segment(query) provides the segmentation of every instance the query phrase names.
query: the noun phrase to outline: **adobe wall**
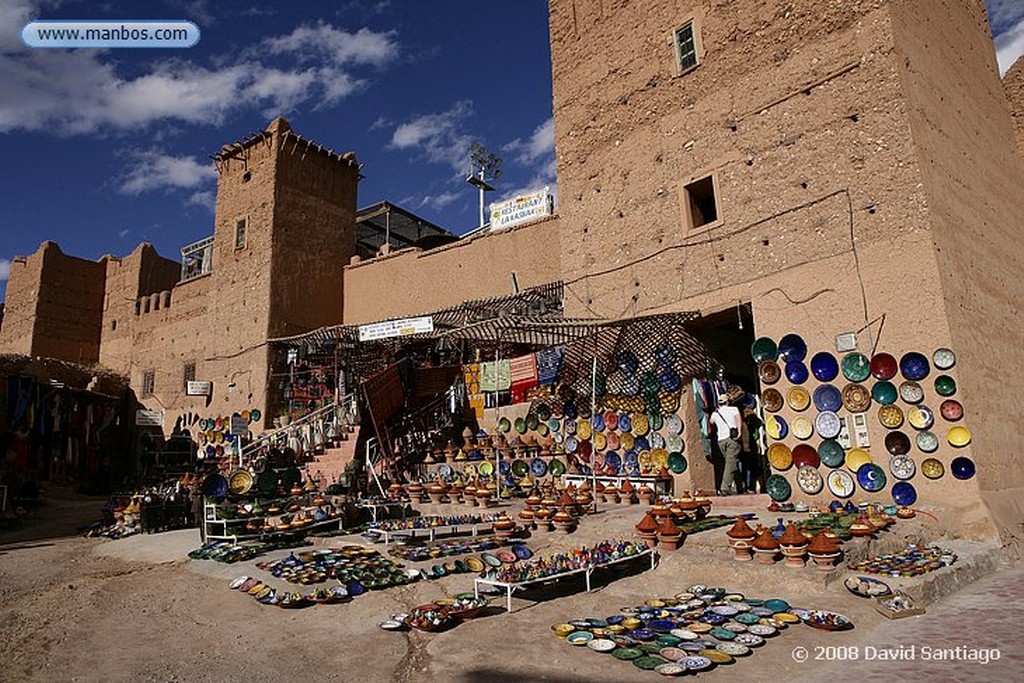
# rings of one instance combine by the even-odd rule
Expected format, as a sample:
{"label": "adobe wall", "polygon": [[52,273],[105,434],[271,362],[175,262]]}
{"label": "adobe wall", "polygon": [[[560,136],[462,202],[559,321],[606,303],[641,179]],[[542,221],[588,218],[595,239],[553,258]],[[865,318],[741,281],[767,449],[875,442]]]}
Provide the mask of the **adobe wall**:
{"label": "adobe wall", "polygon": [[23,265],[18,258],[12,263],[7,292],[8,318],[0,335],[0,348],[7,352],[54,358],[89,366],[98,361],[105,271],[104,264],[65,255],[56,243],[45,240],[34,254],[26,258]]}
{"label": "adobe wall", "polygon": [[957,353],[957,367],[967,424],[975,434],[970,452],[978,466],[977,484],[1005,543],[1021,541],[1024,505],[1024,457],[1020,453],[1016,414],[1010,393],[1024,382],[1024,347],[1021,343],[1022,302],[1024,298],[1024,252],[1019,245],[1024,219],[1024,163],[1012,144],[1014,133],[1004,90],[997,71],[983,4],[979,1],[936,0],[931,13],[920,13],[898,3],[892,5],[899,67],[931,217],[935,253],[942,276],[940,281],[950,326],[950,345]]}
{"label": "adobe wall", "polygon": [[[645,11],[598,2],[554,0],[551,13],[555,125],[567,314],[613,316],[677,310],[722,311],[750,301],[757,335],[802,334],[814,351],[835,351],[834,335],[863,329],[858,339],[862,353],[924,351],[952,344],[932,240],[928,204],[894,50],[893,23],[884,3],[763,2],[756,6],[711,6],[665,0],[646,3]],[[975,495],[977,481],[959,482],[948,476],[934,482],[915,480],[922,504],[942,504],[947,512],[943,524],[976,536],[990,535],[985,510]],[[714,172],[720,201],[720,222],[688,232],[684,218],[682,185]],[[704,51],[700,66],[678,76],[671,32],[696,11]],[[867,414],[872,453],[885,465],[884,434],[873,409]],[[687,427],[692,478],[706,481],[693,424]],[[879,494],[858,494],[858,498],[891,502],[888,488]],[[793,470],[786,473],[798,498],[809,498],[799,492]],[[953,454],[944,445],[938,455],[947,465]]]}
{"label": "adobe wall", "polygon": [[487,233],[427,251],[407,249],[346,267],[344,272],[345,290],[345,325],[360,324],[420,314],[458,305],[467,300],[509,295],[513,292],[511,273],[516,272],[520,290],[560,280],[560,261],[559,220],[555,218],[494,233]]}
{"label": "adobe wall", "polygon": [[1004,91],[1010,107],[1010,111],[1014,127],[1018,153],[1024,158],[1024,58],[1018,58],[1014,65],[1007,71],[1002,80]]}

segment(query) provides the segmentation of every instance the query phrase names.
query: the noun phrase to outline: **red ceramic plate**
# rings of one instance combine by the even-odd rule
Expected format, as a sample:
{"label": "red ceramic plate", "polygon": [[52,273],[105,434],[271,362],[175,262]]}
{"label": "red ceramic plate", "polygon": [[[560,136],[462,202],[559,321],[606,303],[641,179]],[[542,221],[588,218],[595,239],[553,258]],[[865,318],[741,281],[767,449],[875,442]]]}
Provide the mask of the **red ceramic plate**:
{"label": "red ceramic plate", "polygon": [[943,418],[948,421],[958,421],[964,416],[964,410],[962,404],[955,400],[949,399],[942,402],[940,406],[940,413]]}
{"label": "red ceramic plate", "polygon": [[615,412],[611,410],[608,410],[604,413],[603,420],[606,430],[612,430],[616,429],[618,418]]}
{"label": "red ceramic plate", "polygon": [[590,441],[580,441],[577,450],[577,454],[584,462],[588,462],[593,451],[593,447]]}
{"label": "red ceramic plate", "polygon": [[878,353],[873,356],[870,362],[870,371],[872,376],[880,380],[888,380],[895,376],[898,371],[898,363],[893,355],[886,353]]}
{"label": "red ceramic plate", "polygon": [[820,464],[820,458],[815,448],[807,444],[802,444],[795,446],[792,450],[793,465],[798,468],[802,466],[809,466],[817,468]]}

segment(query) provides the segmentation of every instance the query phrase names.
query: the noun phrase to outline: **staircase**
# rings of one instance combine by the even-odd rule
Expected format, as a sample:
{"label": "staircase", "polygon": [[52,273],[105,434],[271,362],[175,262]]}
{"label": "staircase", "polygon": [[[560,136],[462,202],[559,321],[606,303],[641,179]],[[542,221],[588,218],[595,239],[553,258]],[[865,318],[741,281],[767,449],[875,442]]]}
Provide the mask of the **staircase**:
{"label": "staircase", "polygon": [[326,447],[323,453],[315,456],[312,462],[307,463],[306,467],[308,472],[322,489],[331,484],[337,482],[348,463],[354,459],[359,438],[360,427],[356,426],[353,431],[347,434],[348,439],[335,441],[333,446]]}

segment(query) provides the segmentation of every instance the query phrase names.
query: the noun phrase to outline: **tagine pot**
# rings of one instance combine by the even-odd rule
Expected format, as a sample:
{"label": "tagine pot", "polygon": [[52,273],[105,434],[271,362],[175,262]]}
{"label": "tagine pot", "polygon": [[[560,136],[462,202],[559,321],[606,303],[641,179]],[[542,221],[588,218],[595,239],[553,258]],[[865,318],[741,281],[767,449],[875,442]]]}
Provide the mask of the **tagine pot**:
{"label": "tagine pot", "polygon": [[651,513],[647,513],[635,527],[640,538],[648,548],[654,548],[658,543],[658,535],[659,525]]}
{"label": "tagine pot", "polygon": [[557,533],[568,534],[572,532],[576,524],[575,518],[570,513],[564,509],[561,509],[553,515],[552,522]]}
{"label": "tagine pot", "polygon": [[485,488],[478,488],[475,495],[479,506],[486,508],[491,507],[493,493],[488,488],[484,487]]}
{"label": "tagine pot", "polygon": [[757,536],[756,532],[747,525],[746,521],[743,517],[739,517],[734,525],[727,533],[729,544],[733,551],[735,560],[740,561],[750,561],[753,557],[753,542]]}
{"label": "tagine pot", "polygon": [[775,564],[779,549],[779,544],[772,535],[771,530],[763,529],[756,538],[752,544],[753,549],[758,562],[767,565]]}
{"label": "tagine pot", "polygon": [[665,551],[673,551],[678,548],[684,536],[682,530],[677,527],[671,518],[667,518],[663,523],[659,529],[657,534],[659,547]]}
{"label": "tagine pot", "polygon": [[795,568],[804,566],[808,543],[807,538],[800,532],[796,528],[792,522],[787,525],[784,533],[778,540],[779,545],[782,553],[786,559],[786,565]]}

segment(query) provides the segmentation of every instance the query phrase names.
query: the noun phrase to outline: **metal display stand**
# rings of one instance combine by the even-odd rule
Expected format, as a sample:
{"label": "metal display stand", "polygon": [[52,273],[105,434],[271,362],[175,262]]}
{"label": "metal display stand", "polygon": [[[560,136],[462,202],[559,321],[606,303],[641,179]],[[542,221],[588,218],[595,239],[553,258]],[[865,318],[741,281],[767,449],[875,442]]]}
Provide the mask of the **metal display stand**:
{"label": "metal display stand", "polygon": [[596,491],[596,482],[600,482],[604,485],[611,483],[620,488],[624,482],[628,480],[636,487],[645,484],[649,485],[658,494],[672,494],[672,488],[673,480],[650,476],[602,475],[578,475],[562,474],[562,481],[567,485],[571,483],[578,488],[586,480],[591,482],[592,491]]}
{"label": "metal display stand", "polygon": [[[315,529],[320,530],[336,526],[338,531],[343,531],[343,517],[337,517],[312,523],[297,529],[285,531],[276,531],[253,533],[232,533],[231,529],[233,524],[245,524],[257,518],[223,519],[217,517],[216,504],[204,503],[204,521],[206,540],[223,540],[235,543],[244,540],[260,539],[279,534],[300,533]],[[315,505],[303,509],[315,509]]]}
{"label": "metal display stand", "polygon": [[368,529],[367,533],[374,534],[382,538],[386,547],[390,542],[392,536],[396,537],[407,536],[411,538],[416,537],[416,532],[420,532],[424,531],[428,532],[428,541],[433,542],[437,533],[440,532],[454,535],[468,528],[472,536],[476,537],[481,530],[486,531],[493,531],[493,523],[482,523],[469,525],[461,524],[422,528],[402,529],[391,531],[373,528]]}
{"label": "metal display stand", "polygon": [[555,582],[567,577],[581,573],[585,575],[587,592],[591,592],[591,575],[595,569],[604,568],[616,564],[637,559],[649,555],[650,559],[651,569],[654,569],[656,562],[656,555],[654,549],[649,548],[637,554],[627,556],[603,563],[590,565],[586,567],[528,581],[518,582],[504,582],[483,578],[474,579],[474,594],[479,599],[479,588],[481,584],[504,588],[506,592],[506,603],[507,613],[512,611],[511,602],[513,591],[521,590],[530,585]]}
{"label": "metal display stand", "polygon": [[411,508],[411,501],[402,501],[374,502],[364,501],[357,504],[357,508],[369,510],[372,518],[371,523],[376,524],[380,515],[380,510],[384,512],[386,518],[391,510],[398,508],[401,514],[401,519],[405,519]]}

